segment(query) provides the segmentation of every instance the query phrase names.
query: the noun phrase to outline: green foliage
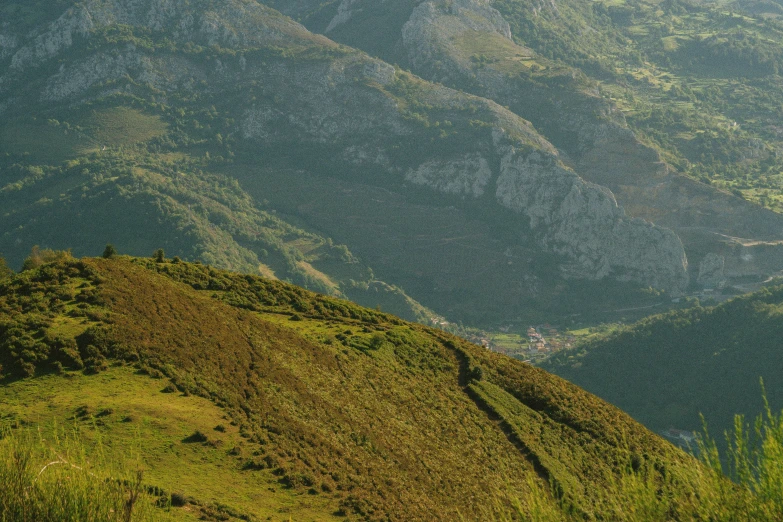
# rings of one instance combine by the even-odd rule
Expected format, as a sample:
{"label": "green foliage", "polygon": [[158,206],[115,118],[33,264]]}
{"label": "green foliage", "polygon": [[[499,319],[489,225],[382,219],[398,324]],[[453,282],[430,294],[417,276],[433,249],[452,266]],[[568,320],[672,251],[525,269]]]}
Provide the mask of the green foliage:
{"label": "green foliage", "polygon": [[169,128],[159,114],[146,114],[135,108],[121,106],[96,110],[80,122],[92,139],[103,147],[112,148],[125,147],[145,143],[165,135]]}
{"label": "green foliage", "polygon": [[6,260],[0,255],[0,281],[10,278],[14,273],[12,269],[8,266]]}
{"label": "green foliage", "polygon": [[29,256],[25,260],[22,267],[22,271],[31,270],[37,268],[46,263],[51,263],[70,260],[73,259],[70,250],[64,251],[57,251],[49,249],[40,249],[39,245],[32,246],[32,248]]}
{"label": "green foliage", "polygon": [[96,342],[105,349],[88,328],[94,320],[101,317],[98,298],[94,292],[94,272],[81,263],[71,260],[42,266],[24,272],[2,284],[0,292],[0,376],[13,377],[32,376],[38,371],[57,371],[61,368],[74,369],[84,368],[86,359],[101,366],[99,354],[92,353]]}
{"label": "green foliage", "polygon": [[[733,429],[725,432],[727,450],[725,455],[721,455],[718,443],[710,437],[705,423],[703,436],[698,439],[698,453],[706,471],[702,479],[711,482],[712,487],[707,490],[701,504],[701,514],[712,520],[780,520],[783,515],[783,439],[783,412],[774,414],[764,396],[765,411],[756,417],[752,427],[748,426],[743,415],[735,415]],[[729,475],[737,484],[728,484],[720,480],[725,474]]]}
{"label": "green foliage", "polygon": [[159,247],[153,254],[153,259],[154,259],[156,263],[161,263],[165,262],[165,253],[163,249]]}
{"label": "green foliage", "polygon": [[118,254],[117,253],[116,248],[111,244],[107,244],[103,252],[102,256],[103,258],[108,259],[113,257]]}

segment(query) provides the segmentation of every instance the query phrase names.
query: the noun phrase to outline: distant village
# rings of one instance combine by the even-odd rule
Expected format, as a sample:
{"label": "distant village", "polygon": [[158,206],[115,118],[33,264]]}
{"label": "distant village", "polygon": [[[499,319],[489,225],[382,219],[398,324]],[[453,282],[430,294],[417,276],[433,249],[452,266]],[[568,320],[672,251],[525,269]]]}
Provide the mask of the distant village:
{"label": "distant village", "polygon": [[492,333],[475,329],[465,329],[447,321],[443,317],[437,316],[430,319],[432,326],[451,332],[495,352],[501,353],[531,363],[541,362],[549,356],[562,350],[569,349],[573,347],[576,340],[575,336],[561,330],[556,326],[547,323],[528,327],[525,334],[514,333],[512,325],[500,327],[496,333]]}
{"label": "distant village", "polygon": [[528,345],[528,351],[530,355],[547,355],[558,352],[564,349],[571,349],[576,339],[573,335],[560,332],[557,327],[546,323],[538,326],[532,326],[527,329]]}
{"label": "distant village", "polygon": [[578,337],[613,328],[616,324],[625,324],[627,320],[625,314],[631,313],[631,321],[637,320],[645,315],[662,312],[668,309],[692,306],[696,298],[707,305],[714,305],[726,301],[738,293],[753,291],[770,281],[755,283],[747,283],[741,286],[727,288],[724,280],[715,284],[701,288],[688,295],[634,307],[608,310],[603,311],[608,319],[614,315],[609,321],[589,326],[576,326],[580,330],[562,329],[558,326],[547,323],[529,326],[526,330],[518,324],[503,326],[491,331],[482,330],[450,322],[443,316],[436,315],[430,316],[428,322],[432,326],[449,332],[495,352],[501,353],[534,364],[541,363],[553,354],[573,348],[576,344]]}

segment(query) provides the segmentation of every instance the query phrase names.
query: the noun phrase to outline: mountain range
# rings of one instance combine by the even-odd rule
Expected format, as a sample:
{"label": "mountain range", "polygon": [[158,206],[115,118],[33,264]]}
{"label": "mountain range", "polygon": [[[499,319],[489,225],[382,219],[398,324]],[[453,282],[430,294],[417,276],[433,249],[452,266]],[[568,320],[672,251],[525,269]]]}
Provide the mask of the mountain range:
{"label": "mountain range", "polygon": [[[642,311],[680,301],[696,291],[737,293],[770,283],[783,269],[783,84],[783,8],[776,2],[509,0],[189,0],[33,0],[0,3],[0,403],[0,480],[24,476],[15,437],[36,426],[42,445],[59,440],[58,426],[69,425],[92,454],[142,455],[148,508],[171,520],[291,518],[325,520],[733,520],[740,514],[774,521],[783,510],[776,479],[775,439],[783,424],[766,406],[782,404],[775,384],[781,291],[777,286],[714,307],[673,310],[557,354],[540,370],[420,323],[510,329],[549,321],[594,324],[609,312]],[[653,430],[692,435],[701,412],[719,432],[730,428],[733,414],[766,412],[768,440],[759,453],[772,464],[749,464],[742,431],[729,450],[739,488],[729,484],[712,441],[698,438],[701,462],[650,432],[618,407]],[[38,476],[13,500],[0,491],[0,509],[32,498]],[[766,404],[756,397],[758,377],[768,382]],[[102,483],[128,485],[111,472]]]}
{"label": "mountain range", "polygon": [[[95,254],[109,241],[123,252],[144,256],[159,246],[182,257],[285,280],[423,321],[438,315],[480,325],[607,309],[643,300],[649,286],[678,295],[693,287],[762,280],[779,270],[781,220],[767,188],[775,185],[777,135],[760,120],[760,111],[776,99],[774,64],[760,58],[731,78],[705,66],[694,76],[683,76],[686,47],[697,62],[723,44],[723,32],[754,41],[753,52],[775,49],[776,21],[743,15],[729,20],[708,5],[668,4],[660,17],[652,4],[630,2],[619,6],[470,1],[438,2],[199,2],[115,1],[4,3],[0,35],[0,172],[2,204],[0,250],[17,267],[35,245]],[[672,25],[661,50],[649,45],[657,32],[639,28],[655,16]],[[725,100],[741,87],[751,93],[729,115]],[[717,42],[704,44],[697,22],[715,28]],[[577,45],[575,34],[590,34]]]}

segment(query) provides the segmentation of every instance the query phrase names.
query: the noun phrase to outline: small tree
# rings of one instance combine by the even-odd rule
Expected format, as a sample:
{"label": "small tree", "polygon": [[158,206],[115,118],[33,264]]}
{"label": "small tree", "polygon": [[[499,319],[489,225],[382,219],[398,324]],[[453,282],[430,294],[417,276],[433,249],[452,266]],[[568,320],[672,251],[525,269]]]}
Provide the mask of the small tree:
{"label": "small tree", "polygon": [[30,255],[25,260],[22,267],[22,271],[32,270],[44,264],[62,261],[72,260],[73,258],[72,254],[70,250],[62,250],[42,249],[37,245],[32,247]]}
{"label": "small tree", "polygon": [[29,255],[23,262],[22,271],[32,270],[43,264],[43,261],[40,248],[38,245],[33,246]]}
{"label": "small tree", "polygon": [[112,258],[117,255],[117,252],[115,248],[112,244],[107,244],[103,252],[102,256],[103,258],[108,259]]}
{"label": "small tree", "polygon": [[0,255],[0,281],[10,278],[13,274],[13,270],[9,268],[4,258]]}
{"label": "small tree", "polygon": [[158,263],[163,263],[165,260],[165,253],[163,249],[159,248],[154,252],[153,256],[154,260]]}

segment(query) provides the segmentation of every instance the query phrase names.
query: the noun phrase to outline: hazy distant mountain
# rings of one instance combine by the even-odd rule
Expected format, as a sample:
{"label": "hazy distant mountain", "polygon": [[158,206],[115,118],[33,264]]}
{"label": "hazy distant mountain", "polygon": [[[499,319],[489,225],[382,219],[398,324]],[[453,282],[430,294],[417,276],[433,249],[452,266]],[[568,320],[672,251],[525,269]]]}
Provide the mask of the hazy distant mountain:
{"label": "hazy distant mountain", "polygon": [[490,0],[416,0],[400,2],[369,0],[302,1],[290,2],[271,0],[267,3],[302,21],[310,29],[405,67],[424,78],[494,100],[535,125],[536,130],[557,147],[562,159],[584,179],[610,188],[627,213],[675,230],[684,244],[695,284],[704,259],[723,258],[723,276],[729,279],[758,276],[782,270],[783,219],[747,200],[783,211],[781,192],[783,185],[783,133],[779,125],[783,108],[783,25],[774,17],[750,18],[726,11],[726,5],[676,0],[661,3],[641,1],[610,2]]}
{"label": "hazy distant mountain", "polygon": [[[689,284],[717,284],[731,278],[759,278],[780,270],[781,216],[715,187],[723,187],[775,206],[777,134],[754,115],[778,98],[774,39],[743,45],[762,53],[733,76],[701,64],[707,52],[695,35],[706,18],[723,16],[703,6],[672,4],[658,17],[649,4],[627,4],[624,9],[568,3],[534,6],[512,1],[404,2],[227,2],[221,3],[115,0],[107,2],[48,2],[4,3],[0,31],[1,178],[0,250],[17,267],[33,244],[95,254],[109,241],[125,252],[143,255],[160,246],[183,257],[280,278],[415,318],[440,314],[474,323],[606,309],[639,299],[638,289],[652,286],[678,295]],[[646,21],[655,17],[673,24],[666,49],[659,51]],[[777,36],[775,22],[745,21],[730,34]],[[693,74],[671,47],[679,42],[694,54]],[[317,35],[271,7],[302,20]],[[375,59],[325,36],[381,57]],[[729,106],[740,88],[749,93]]]}

